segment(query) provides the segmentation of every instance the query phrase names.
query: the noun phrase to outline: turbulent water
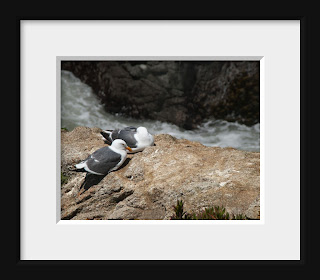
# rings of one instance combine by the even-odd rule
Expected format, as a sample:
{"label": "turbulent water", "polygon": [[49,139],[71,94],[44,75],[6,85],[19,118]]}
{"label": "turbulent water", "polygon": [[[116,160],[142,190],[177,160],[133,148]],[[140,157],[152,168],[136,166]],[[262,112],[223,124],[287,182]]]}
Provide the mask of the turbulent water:
{"label": "turbulent water", "polygon": [[191,131],[180,128],[175,125],[158,121],[154,121],[138,120],[121,116],[117,116],[107,113],[97,97],[89,86],[83,83],[70,72],[66,71],[62,71],[61,78],[61,127],[70,130],[77,126],[98,127],[102,129],[109,129],[122,128],[126,126],[144,126],[153,134],[161,134],[166,133],[180,139],[186,139],[199,142],[207,146],[231,147],[243,150],[252,151],[260,151],[260,123],[250,127],[241,124],[219,120],[210,120],[202,124],[195,130]]}

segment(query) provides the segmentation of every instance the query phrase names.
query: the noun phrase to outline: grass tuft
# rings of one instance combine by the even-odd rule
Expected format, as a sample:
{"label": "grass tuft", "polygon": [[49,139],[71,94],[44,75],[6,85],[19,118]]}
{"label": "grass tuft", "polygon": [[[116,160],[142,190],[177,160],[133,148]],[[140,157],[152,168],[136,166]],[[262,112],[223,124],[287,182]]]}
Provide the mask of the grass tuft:
{"label": "grass tuft", "polygon": [[223,206],[216,206],[210,207],[198,212],[187,213],[184,209],[183,206],[184,204],[182,200],[177,200],[177,204],[173,207],[174,211],[174,215],[173,215],[169,218],[172,220],[246,220],[248,219],[245,215],[241,214],[234,215],[230,215]]}
{"label": "grass tuft", "polygon": [[68,180],[69,178],[69,177],[65,175],[61,172],[61,185],[65,184]]}

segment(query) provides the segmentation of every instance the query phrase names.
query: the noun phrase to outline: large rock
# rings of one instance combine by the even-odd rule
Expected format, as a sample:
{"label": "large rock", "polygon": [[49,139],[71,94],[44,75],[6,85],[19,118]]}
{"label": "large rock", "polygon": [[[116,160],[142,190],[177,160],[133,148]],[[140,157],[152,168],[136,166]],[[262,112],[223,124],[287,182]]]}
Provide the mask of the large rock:
{"label": "large rock", "polygon": [[71,71],[85,83],[92,87],[94,92],[99,96],[108,113],[119,113],[133,118],[158,120],[175,124],[186,129],[193,129],[207,119],[212,117],[251,125],[258,123],[260,120],[259,61],[132,61],[62,61],[61,69]]}
{"label": "large rock", "polygon": [[[172,206],[176,204],[177,199],[184,201],[184,209],[189,212],[201,210],[205,207],[218,206],[224,206],[230,214],[243,214],[252,219],[260,219],[260,154],[255,152],[246,152],[231,148],[207,147],[197,142],[192,142],[188,140],[179,140],[167,134],[155,135],[155,146],[149,147],[142,152],[130,155],[121,169],[110,173],[106,176],[88,176],[84,173],[70,171],[74,165],[99,148],[105,145],[100,134],[101,128],[76,127],[72,132],[61,131],[61,161],[62,173],[69,178],[61,187],[61,219],[170,219],[174,212]],[[79,191],[82,182],[86,182],[85,186]]]}

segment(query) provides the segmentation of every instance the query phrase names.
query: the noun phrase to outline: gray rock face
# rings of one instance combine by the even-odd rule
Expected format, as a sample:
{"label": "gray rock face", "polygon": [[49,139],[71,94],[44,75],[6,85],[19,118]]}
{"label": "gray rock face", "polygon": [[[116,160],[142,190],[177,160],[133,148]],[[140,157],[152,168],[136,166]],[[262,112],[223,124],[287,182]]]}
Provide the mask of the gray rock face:
{"label": "gray rock face", "polygon": [[260,98],[259,84],[260,78],[258,61],[215,61],[209,62],[201,61],[101,61],[62,61],[61,69],[71,71],[85,83],[92,87],[94,91],[99,96],[107,111],[111,113],[118,113],[138,119],[149,119],[170,122],[186,129],[192,129],[205,120],[212,117],[252,125],[260,121]]}
{"label": "gray rock face", "polygon": [[[224,206],[230,214],[243,214],[252,219],[259,219],[260,215],[260,153],[242,151],[231,148],[207,147],[199,143],[186,140],[179,140],[167,134],[155,135],[155,142],[156,146],[148,147],[142,152],[129,155],[123,167],[103,177],[87,178],[85,174],[70,171],[74,165],[97,149],[105,145],[100,135],[101,128],[76,127],[72,132],[61,131],[61,172],[69,178],[61,187],[61,219],[141,219],[145,220],[170,219],[174,212],[173,207],[178,199],[183,199],[185,210],[190,212],[213,206]],[[85,189],[80,187],[85,179],[89,182]]]}

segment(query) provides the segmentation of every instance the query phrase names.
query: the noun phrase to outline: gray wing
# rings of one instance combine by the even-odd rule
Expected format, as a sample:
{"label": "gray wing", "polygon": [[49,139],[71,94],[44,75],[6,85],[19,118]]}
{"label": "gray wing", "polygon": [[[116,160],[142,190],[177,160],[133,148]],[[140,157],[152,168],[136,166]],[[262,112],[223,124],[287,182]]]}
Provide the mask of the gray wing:
{"label": "gray wing", "polygon": [[125,127],[123,130],[135,132],[137,132],[137,128],[132,126],[128,126],[130,127]]}
{"label": "gray wing", "polygon": [[121,139],[125,141],[130,148],[136,148],[137,146],[137,142],[135,138],[134,139],[134,135],[136,132],[136,128],[134,127],[127,127],[125,128],[120,130],[118,129],[113,131],[112,134],[112,140],[119,139]]}
{"label": "gray wing", "polygon": [[113,151],[108,147],[104,147],[96,151],[87,158],[86,163],[89,169],[94,172],[104,174],[106,174],[113,168],[121,161],[121,155]]}
{"label": "gray wing", "polygon": [[115,139],[119,139],[118,136],[120,129],[116,129],[112,131],[111,136],[111,140],[114,141]]}

